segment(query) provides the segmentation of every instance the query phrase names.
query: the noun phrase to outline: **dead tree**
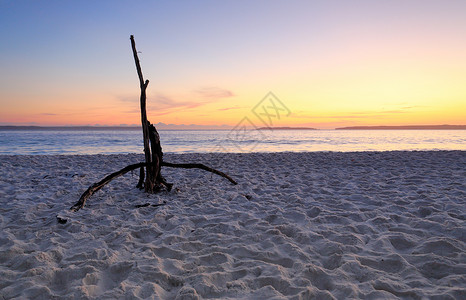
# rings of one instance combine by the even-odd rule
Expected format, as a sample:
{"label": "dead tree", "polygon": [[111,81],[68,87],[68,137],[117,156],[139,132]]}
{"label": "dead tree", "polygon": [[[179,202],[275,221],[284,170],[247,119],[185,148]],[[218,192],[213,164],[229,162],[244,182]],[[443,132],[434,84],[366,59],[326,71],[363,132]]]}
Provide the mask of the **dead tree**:
{"label": "dead tree", "polygon": [[[114,179],[123,175],[131,171],[140,168],[143,175],[143,168],[148,166],[148,164],[143,162],[134,164],[130,165],[114,173],[110,174],[100,181],[95,183],[88,188],[81,196],[78,202],[77,202],[69,209],[73,211],[77,211],[82,208],[85,204],[88,198],[107,184]],[[233,184],[237,184],[238,183],[229,176],[222,172],[209,167],[202,164],[194,163],[188,163],[180,164],[164,162],[162,160],[161,165],[162,166],[177,168],[196,168],[211,172],[227,179]]]}
{"label": "dead tree", "polygon": [[144,188],[147,193],[152,193],[162,185],[166,185],[170,189],[163,178],[160,174],[161,168],[162,152],[160,144],[159,136],[154,126],[147,120],[146,105],[146,90],[150,80],[144,80],[135,44],[134,36],[130,36],[132,49],[137,71],[141,91],[140,94],[141,121],[142,125],[145,160],[147,164],[146,168],[145,177]]}
{"label": "dead tree", "polygon": [[[150,80],[144,80],[135,44],[134,38],[131,34],[130,38],[133,54],[139,79],[140,88],[141,92],[140,96],[141,118],[144,146],[145,162],[141,162],[127,166],[122,169],[107,176],[102,180],[91,185],[81,196],[78,202],[77,202],[69,209],[76,212],[84,206],[88,198],[107,184],[114,179],[136,169],[140,168],[140,175],[137,187],[145,190],[148,193],[154,193],[162,189],[171,190],[173,184],[167,182],[161,174],[161,166],[177,168],[196,168],[211,172],[227,179],[233,184],[237,184],[237,182],[224,173],[199,163],[185,163],[181,164],[165,162],[163,160],[163,154],[159,135],[154,125],[147,120],[146,105],[146,90]],[[63,223],[67,221],[57,216],[59,222]]]}

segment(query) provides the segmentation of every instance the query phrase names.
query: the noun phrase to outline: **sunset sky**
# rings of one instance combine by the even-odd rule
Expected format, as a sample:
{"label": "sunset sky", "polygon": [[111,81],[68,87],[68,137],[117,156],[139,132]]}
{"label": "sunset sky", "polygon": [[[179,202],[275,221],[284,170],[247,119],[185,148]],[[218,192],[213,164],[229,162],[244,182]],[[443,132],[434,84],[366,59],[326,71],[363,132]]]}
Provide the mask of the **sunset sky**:
{"label": "sunset sky", "polygon": [[305,126],[323,128],[363,125],[466,124],[466,1],[462,0],[320,1],[42,1],[0,0],[0,125],[101,125],[140,124],[138,79],[131,51],[129,36],[134,34],[145,78],[150,80],[148,91],[148,119],[154,123],[203,125],[213,127],[223,125],[234,126],[246,117],[253,125],[262,126],[261,121],[252,110],[271,91],[289,111],[274,119],[273,126]]}

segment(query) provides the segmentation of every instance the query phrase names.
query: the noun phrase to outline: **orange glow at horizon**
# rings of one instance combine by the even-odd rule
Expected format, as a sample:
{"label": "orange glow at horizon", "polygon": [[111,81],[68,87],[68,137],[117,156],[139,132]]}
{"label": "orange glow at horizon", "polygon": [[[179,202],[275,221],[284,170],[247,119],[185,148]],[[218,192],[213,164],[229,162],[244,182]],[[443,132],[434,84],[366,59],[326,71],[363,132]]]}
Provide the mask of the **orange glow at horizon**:
{"label": "orange glow at horizon", "polygon": [[[98,18],[90,20],[87,15],[74,16],[75,6],[85,11],[85,5],[77,2],[68,6],[48,5],[50,17],[46,23],[35,6],[24,7],[15,3],[0,12],[0,24],[4,28],[14,28],[12,32],[1,32],[2,40],[13,40],[9,47],[1,45],[0,102],[0,125],[38,125],[49,126],[84,125],[140,125],[139,87],[129,42],[129,33],[134,34],[145,78],[149,80],[147,103],[148,119],[154,123],[233,127],[246,117],[257,127],[264,126],[252,111],[269,91],[273,92],[292,113],[288,116],[274,119],[274,126],[302,126],[326,129],[348,126],[369,125],[466,125],[466,2],[400,1],[393,3],[357,1],[351,4],[343,0],[337,5],[327,3],[297,2],[291,6],[271,1],[266,6],[251,2],[249,11],[240,3],[213,3],[209,14],[202,5],[185,7],[168,3],[146,4],[140,12],[147,18],[135,18],[122,23],[122,11],[128,11],[128,4],[123,4],[111,14],[104,14],[109,9],[103,5],[94,11]],[[116,27],[110,34],[101,28]],[[16,26],[19,21],[25,26]]]}

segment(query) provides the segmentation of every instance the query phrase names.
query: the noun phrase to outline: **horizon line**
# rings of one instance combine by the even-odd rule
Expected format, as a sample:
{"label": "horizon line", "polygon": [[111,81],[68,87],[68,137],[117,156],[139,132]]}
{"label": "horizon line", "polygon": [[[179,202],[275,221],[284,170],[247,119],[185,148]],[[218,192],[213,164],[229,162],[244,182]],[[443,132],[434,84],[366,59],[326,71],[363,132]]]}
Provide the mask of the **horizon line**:
{"label": "horizon line", "polygon": [[[342,130],[466,130],[466,125],[457,125],[443,124],[441,125],[373,125],[351,126],[322,129],[312,127],[296,126],[265,127],[255,128],[251,127],[250,129],[265,130]],[[140,125],[55,125],[51,126],[41,125],[0,125],[0,130],[140,130],[142,126]],[[187,125],[183,124],[179,125],[171,124],[164,124],[157,130],[183,130],[187,131],[206,130],[213,130],[217,131],[228,130],[232,130],[236,127],[227,125],[199,125],[193,124]],[[161,124],[153,124],[157,126]],[[198,126],[203,128],[195,128]],[[210,129],[209,126],[213,126]]]}

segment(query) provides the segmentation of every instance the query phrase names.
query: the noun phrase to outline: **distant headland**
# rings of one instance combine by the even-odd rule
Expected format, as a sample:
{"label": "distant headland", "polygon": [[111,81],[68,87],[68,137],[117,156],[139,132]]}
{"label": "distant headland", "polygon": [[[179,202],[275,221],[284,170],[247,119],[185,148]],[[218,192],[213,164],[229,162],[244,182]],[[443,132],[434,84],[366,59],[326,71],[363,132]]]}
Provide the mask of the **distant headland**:
{"label": "distant headland", "polygon": [[404,126],[357,126],[347,127],[335,128],[335,130],[466,130],[466,125],[406,125]]}
{"label": "distant headland", "polygon": [[[126,126],[25,126],[5,125],[1,125],[0,130],[7,130],[16,131],[20,130],[31,131],[128,131],[141,130],[141,126],[136,125]],[[179,125],[159,123],[155,125],[158,130],[189,130],[193,131],[198,130],[227,130],[231,127],[221,126],[211,127],[207,126],[197,125]]]}

